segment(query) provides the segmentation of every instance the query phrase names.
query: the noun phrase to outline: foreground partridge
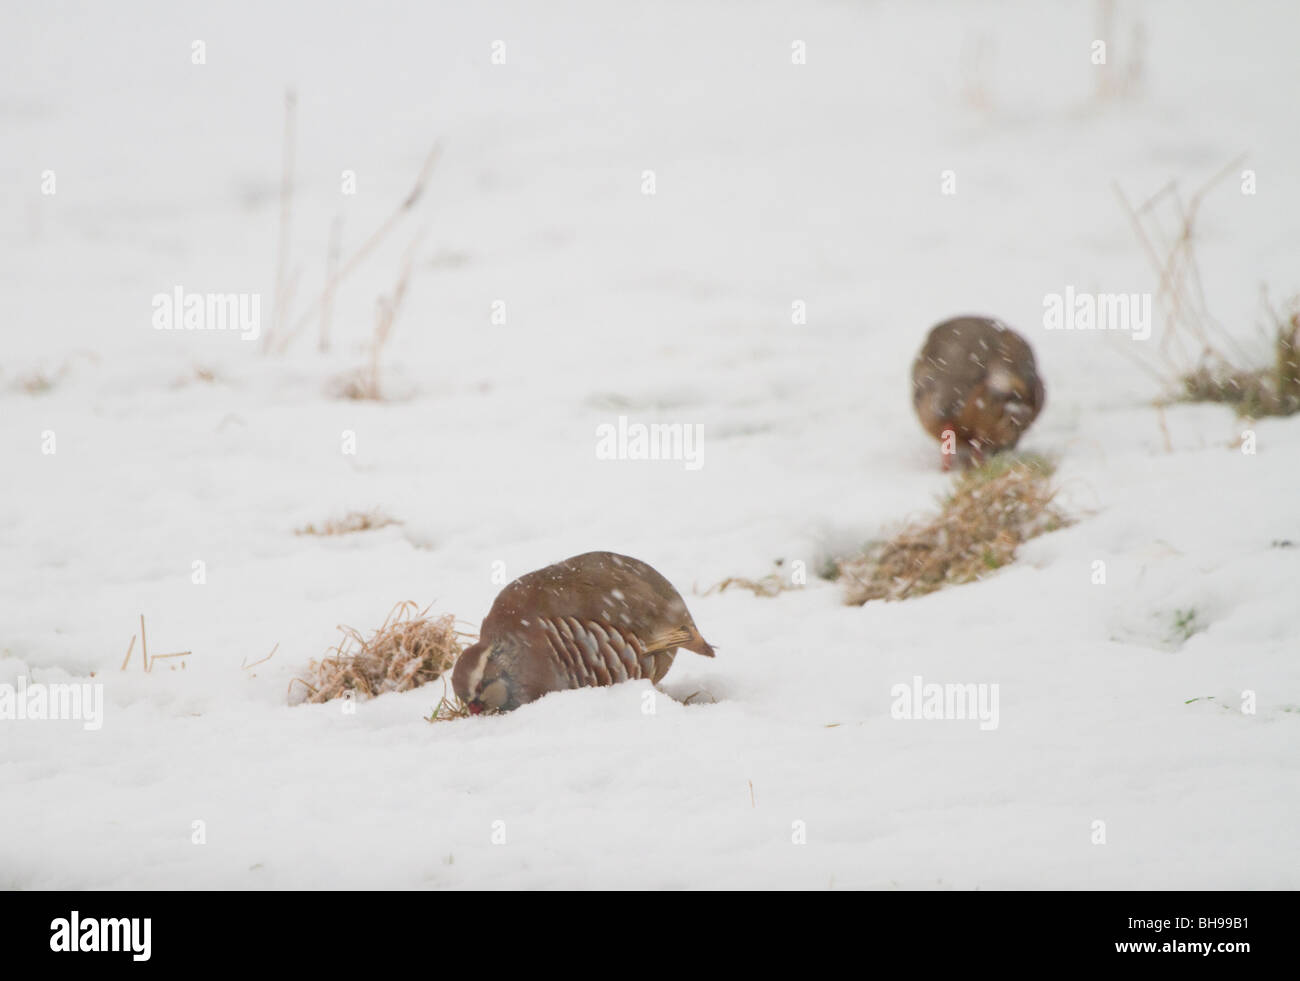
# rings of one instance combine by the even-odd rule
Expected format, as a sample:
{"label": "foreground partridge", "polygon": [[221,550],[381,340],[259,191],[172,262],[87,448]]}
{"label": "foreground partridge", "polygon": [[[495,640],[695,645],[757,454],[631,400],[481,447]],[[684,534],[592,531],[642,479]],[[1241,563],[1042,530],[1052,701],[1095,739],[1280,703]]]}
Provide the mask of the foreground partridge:
{"label": "foreground partridge", "polygon": [[1013,448],[1041,410],[1046,392],[1037,371],[1033,352],[1025,339],[998,320],[968,316],[947,320],[933,328],[912,368],[914,407],[924,428],[942,443],[943,469],[947,470],[954,455],[968,462],[981,462],[985,454]]}
{"label": "foreground partridge", "polygon": [[700,635],[680,595],[666,579],[643,561],[609,552],[587,552],[520,577],[500,592],[482,625],[479,640],[464,651],[453,669],[453,690],[474,715],[484,711],[509,711],[551,692],[645,678],[657,683],[668,672],[679,646],[710,658],[714,649]]}

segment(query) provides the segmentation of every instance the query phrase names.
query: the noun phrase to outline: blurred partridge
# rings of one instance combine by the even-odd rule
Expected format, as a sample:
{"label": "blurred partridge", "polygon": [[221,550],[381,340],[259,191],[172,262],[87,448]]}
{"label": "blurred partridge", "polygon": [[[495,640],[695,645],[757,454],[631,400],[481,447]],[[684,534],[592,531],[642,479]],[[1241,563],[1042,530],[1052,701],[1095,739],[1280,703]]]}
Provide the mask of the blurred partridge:
{"label": "blurred partridge", "polygon": [[[913,404],[924,429],[941,442],[943,469],[948,470],[953,454],[967,462],[981,462],[986,454],[1013,448],[1042,409],[1045,393],[1029,343],[999,320],[969,316],[948,320],[933,327],[912,368]],[[948,432],[953,434],[945,448],[942,444]]]}
{"label": "blurred partridge", "polygon": [[713,658],[713,649],[700,635],[680,595],[666,579],[643,561],[609,552],[589,552],[519,577],[500,592],[482,625],[479,640],[464,651],[453,669],[453,689],[472,713],[512,710],[551,692],[645,678],[657,683],[669,671],[679,647]]}

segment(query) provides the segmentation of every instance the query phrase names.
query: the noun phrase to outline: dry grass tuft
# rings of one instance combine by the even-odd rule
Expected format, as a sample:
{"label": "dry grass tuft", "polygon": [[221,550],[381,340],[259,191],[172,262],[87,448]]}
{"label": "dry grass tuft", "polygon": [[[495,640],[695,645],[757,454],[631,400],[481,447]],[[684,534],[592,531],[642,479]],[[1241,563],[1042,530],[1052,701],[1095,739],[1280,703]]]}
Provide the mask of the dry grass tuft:
{"label": "dry grass tuft", "polygon": [[29,372],[19,376],[14,383],[15,388],[29,395],[39,395],[51,391],[58,383],[63,374],[56,372],[50,372],[44,369],[35,369]]}
{"label": "dry grass tuft", "polygon": [[772,598],[783,592],[799,588],[788,583],[778,573],[772,573],[757,580],[744,577],[728,577],[720,582],[713,585],[701,593],[697,591],[698,595],[707,596],[717,593],[722,593],[733,587],[747,589],[756,596]]}
{"label": "dry grass tuft", "polygon": [[1229,359],[1215,352],[1209,352],[1203,362],[1182,376],[1181,400],[1192,402],[1214,402],[1230,405],[1242,416],[1253,418],[1290,415],[1300,412],[1300,296],[1289,303],[1289,317],[1273,314],[1272,365],[1251,369],[1239,367]]}
{"label": "dry grass tuft", "polygon": [[1028,454],[1020,456],[1003,454],[956,476],[952,494],[943,502],[941,512],[932,519],[907,525],[890,540],[872,545],[861,555],[840,561],[838,566],[847,605],[860,605],[872,599],[898,600],[977,580],[1012,561],[1021,542],[1068,525],[1071,521],[1054,505],[1053,464],[1046,459]]}
{"label": "dry grass tuft", "polygon": [[[429,618],[427,607],[421,611],[414,602],[406,601],[395,606],[380,628],[367,639],[352,627],[340,626],[343,640],[323,658],[308,665],[310,679],[294,678],[289,687],[289,702],[323,703],[351,692],[369,698],[387,692],[412,690],[437,679],[452,666],[462,651],[461,639],[468,636],[457,629],[455,618],[450,614]],[[302,686],[305,691],[300,697],[294,698],[294,684]]]}
{"label": "dry grass tuft", "polygon": [[470,713],[467,705],[453,694],[449,698],[446,687],[446,678],[443,682],[443,693],[438,704],[434,708],[429,716],[425,717],[425,721],[432,723],[450,721],[469,717]]}
{"label": "dry grass tuft", "polygon": [[402,523],[377,509],[366,512],[353,511],[340,518],[332,518],[322,523],[319,527],[311,523],[294,531],[296,535],[334,536],[373,530]]}
{"label": "dry grass tuft", "polygon": [[795,571],[791,574],[785,571],[785,558],[774,559],[775,571],[756,579],[742,576],[730,576],[700,592],[698,585],[692,587],[695,595],[706,596],[723,593],[732,588],[746,589],[757,597],[772,598],[784,592],[804,589],[805,581],[797,562],[794,567]]}
{"label": "dry grass tuft", "polygon": [[62,360],[56,368],[43,364],[20,373],[3,386],[27,395],[36,396],[46,394],[58,386],[70,375],[77,360],[83,359],[98,364],[100,357],[96,352],[78,351]]}
{"label": "dry grass tuft", "polygon": [[325,387],[326,394],[332,398],[353,401],[384,401],[371,366],[367,365],[348,370],[328,380]]}
{"label": "dry grass tuft", "polygon": [[1261,298],[1268,325],[1259,337],[1243,343],[1208,310],[1196,245],[1200,208],[1216,185],[1238,173],[1246,160],[1243,154],[1229,163],[1186,200],[1177,181],[1172,181],[1141,204],[1134,207],[1116,184],[1115,190],[1160,285],[1154,299],[1164,318],[1153,362],[1130,351],[1127,355],[1160,381],[1169,395],[1164,402],[1214,402],[1232,406],[1243,417],[1287,416],[1300,411],[1300,297],[1293,298],[1281,314],[1273,309],[1266,294]]}

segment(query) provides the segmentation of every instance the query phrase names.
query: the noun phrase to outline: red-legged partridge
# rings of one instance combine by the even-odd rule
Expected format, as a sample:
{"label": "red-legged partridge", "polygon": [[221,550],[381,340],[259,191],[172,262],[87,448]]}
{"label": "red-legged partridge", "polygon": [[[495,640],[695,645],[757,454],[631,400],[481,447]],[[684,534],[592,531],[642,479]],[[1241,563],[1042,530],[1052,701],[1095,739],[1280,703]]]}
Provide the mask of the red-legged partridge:
{"label": "red-legged partridge", "polygon": [[643,561],[609,552],[588,552],[517,578],[500,592],[482,625],[479,640],[464,651],[453,668],[453,689],[472,713],[512,710],[551,692],[645,678],[657,683],[668,671],[680,647],[711,658],[715,653],[698,631],[680,595],[666,579]]}
{"label": "red-legged partridge", "polygon": [[1032,350],[1024,338],[998,320],[966,315],[937,324],[931,331],[912,368],[913,404],[924,429],[941,442],[943,469],[947,470],[954,455],[967,462],[981,462],[985,454],[1013,448],[1041,410],[1045,397],[1044,385],[1038,374]]}

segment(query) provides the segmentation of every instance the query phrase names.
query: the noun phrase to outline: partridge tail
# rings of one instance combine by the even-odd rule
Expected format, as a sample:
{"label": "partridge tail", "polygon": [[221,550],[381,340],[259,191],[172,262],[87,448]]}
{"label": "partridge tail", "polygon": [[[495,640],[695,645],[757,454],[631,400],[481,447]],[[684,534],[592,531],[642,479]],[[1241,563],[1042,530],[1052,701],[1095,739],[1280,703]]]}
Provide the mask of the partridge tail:
{"label": "partridge tail", "polygon": [[645,646],[647,654],[681,647],[706,657],[715,657],[714,650],[693,627],[684,626],[662,632],[648,639]]}
{"label": "partridge tail", "polygon": [[694,643],[681,645],[686,649],[703,656],[712,658],[715,657],[715,649],[700,636],[697,633],[694,639]]}

